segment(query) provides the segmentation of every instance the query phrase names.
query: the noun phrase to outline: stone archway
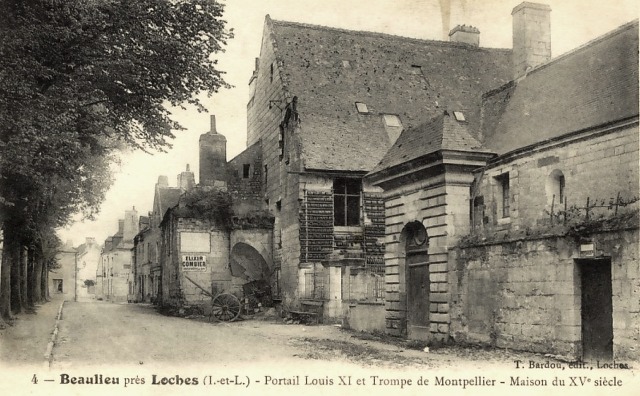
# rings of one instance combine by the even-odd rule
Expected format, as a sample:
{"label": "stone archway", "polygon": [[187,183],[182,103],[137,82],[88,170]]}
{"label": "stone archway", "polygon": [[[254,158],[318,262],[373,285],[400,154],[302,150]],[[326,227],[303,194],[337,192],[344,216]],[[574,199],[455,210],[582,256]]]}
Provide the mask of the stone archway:
{"label": "stone archway", "polygon": [[264,257],[253,247],[247,243],[239,242],[232,247],[230,261],[230,268],[232,276],[242,278],[248,282],[269,279],[270,271],[268,264]]}

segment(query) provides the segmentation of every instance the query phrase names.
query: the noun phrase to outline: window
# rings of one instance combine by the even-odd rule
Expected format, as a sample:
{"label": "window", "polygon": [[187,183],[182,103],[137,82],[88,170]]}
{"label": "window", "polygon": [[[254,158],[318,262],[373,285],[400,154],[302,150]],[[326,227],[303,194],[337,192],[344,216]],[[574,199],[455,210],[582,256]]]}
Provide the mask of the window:
{"label": "window", "polygon": [[355,179],[338,178],[334,180],[333,190],[334,196],[334,226],[357,226],[360,222],[360,208],[361,180]]}
{"label": "window", "polygon": [[473,199],[472,212],[472,224],[473,228],[480,228],[484,224],[488,222],[485,216],[485,211],[484,200],[483,196],[478,196]]}
{"label": "window", "polygon": [[367,105],[365,103],[357,102],[355,103],[357,111],[362,114],[366,114],[369,113]]}
{"label": "window", "polygon": [[383,118],[385,126],[385,129],[389,138],[391,144],[395,143],[402,131],[402,124],[399,116],[392,114],[383,114]]}
{"label": "window", "polygon": [[466,122],[466,121],[465,117],[463,113],[459,111],[454,111],[453,113],[456,120],[460,122]]}
{"label": "window", "polygon": [[267,184],[268,182],[268,165],[264,165],[264,183]]}
{"label": "window", "polygon": [[279,137],[278,141],[279,147],[279,158],[281,161],[284,157],[284,151],[285,137],[285,133],[283,125],[279,125]]}
{"label": "window", "polygon": [[397,115],[389,114],[384,114],[383,117],[384,117],[385,125],[389,127],[402,127],[402,124],[399,117]]}
{"label": "window", "polygon": [[249,178],[250,170],[250,164],[243,164],[243,178]]}
{"label": "window", "polygon": [[545,186],[545,190],[547,198],[547,205],[550,207],[555,207],[554,211],[562,205],[563,205],[566,197],[565,190],[565,178],[563,173],[560,170],[556,169],[550,173]]}
{"label": "window", "polygon": [[273,62],[270,66],[270,82],[273,82],[274,76],[274,66]]}
{"label": "window", "polygon": [[510,196],[509,175],[510,174],[506,173],[496,177],[499,187],[500,191],[499,212],[501,218],[510,218]]}

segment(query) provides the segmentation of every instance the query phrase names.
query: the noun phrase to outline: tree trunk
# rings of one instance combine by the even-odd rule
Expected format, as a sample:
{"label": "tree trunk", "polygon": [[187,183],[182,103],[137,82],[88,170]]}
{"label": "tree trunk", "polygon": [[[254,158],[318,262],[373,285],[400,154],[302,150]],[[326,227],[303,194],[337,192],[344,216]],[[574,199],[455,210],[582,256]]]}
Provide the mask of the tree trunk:
{"label": "tree trunk", "polygon": [[36,278],[35,267],[35,249],[29,248],[27,252],[27,258],[28,256],[27,265],[27,286],[26,286],[28,298],[27,299],[27,303],[30,309],[32,309],[36,303],[35,296],[35,282]]}
{"label": "tree trunk", "polygon": [[38,303],[42,302],[43,298],[42,288],[43,270],[43,256],[39,253],[34,253],[34,278],[33,291],[34,291],[33,295],[34,303]]}
{"label": "tree trunk", "polygon": [[13,312],[17,314],[22,312],[21,300],[22,300],[21,293],[21,281],[20,277],[21,261],[21,248],[20,244],[14,242],[11,246],[11,308]]}
{"label": "tree trunk", "polygon": [[26,246],[20,246],[20,263],[19,261],[20,269],[20,294],[21,298],[20,300],[21,306],[23,311],[27,311],[29,307],[29,303],[28,282],[28,250]]}
{"label": "tree trunk", "polygon": [[47,261],[43,262],[42,281],[42,288],[43,300],[46,301],[50,301],[49,284],[49,265]]}
{"label": "tree trunk", "polygon": [[13,245],[13,236],[9,227],[4,226],[4,232],[3,251],[0,275],[0,315],[5,319],[12,319],[11,304],[11,274],[12,250],[11,245]]}

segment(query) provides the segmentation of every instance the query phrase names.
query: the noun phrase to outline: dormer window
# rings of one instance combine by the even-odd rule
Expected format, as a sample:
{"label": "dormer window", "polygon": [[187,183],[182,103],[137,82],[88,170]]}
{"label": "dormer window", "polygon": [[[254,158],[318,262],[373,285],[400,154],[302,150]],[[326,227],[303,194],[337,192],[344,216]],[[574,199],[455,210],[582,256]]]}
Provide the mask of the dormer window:
{"label": "dormer window", "polygon": [[402,127],[402,124],[400,119],[399,116],[391,114],[385,114],[383,115],[384,121],[386,126],[391,127]]}
{"label": "dormer window", "polygon": [[355,103],[358,113],[363,114],[368,114],[369,112],[368,108],[366,104],[361,102],[357,102]]}
{"label": "dormer window", "polygon": [[399,116],[392,114],[383,114],[383,119],[385,127],[389,140],[391,144],[395,143],[402,131],[402,124]]}
{"label": "dormer window", "polygon": [[454,111],[453,114],[455,118],[458,122],[466,122],[466,121],[465,117],[463,113],[459,111]]}

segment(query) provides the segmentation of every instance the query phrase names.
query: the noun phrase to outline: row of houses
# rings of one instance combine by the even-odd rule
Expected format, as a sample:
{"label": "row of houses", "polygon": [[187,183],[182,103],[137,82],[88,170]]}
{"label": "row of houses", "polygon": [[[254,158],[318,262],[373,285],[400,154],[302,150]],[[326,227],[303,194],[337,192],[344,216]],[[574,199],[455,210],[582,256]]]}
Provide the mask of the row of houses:
{"label": "row of houses", "polygon": [[156,185],[153,211],[140,219],[133,243],[134,260],[129,277],[131,299],[184,308],[207,305],[208,293],[230,292],[246,296],[248,285],[260,284],[285,309],[315,312],[326,321],[339,321],[355,329],[377,331],[428,341],[477,343],[582,358],[637,359],[640,333],[640,273],[638,257],[638,21],[633,21],[559,57],[551,58],[550,7],[526,1],[513,9],[513,49],[480,48],[478,28],[462,25],[451,30],[449,41],[423,40],[265,19],[261,51],[249,83],[247,149],[228,162],[225,137],[216,130],[215,117],[211,116],[211,130],[199,138],[199,183],[188,168],[178,176],[178,187],[170,187],[162,175]]}

